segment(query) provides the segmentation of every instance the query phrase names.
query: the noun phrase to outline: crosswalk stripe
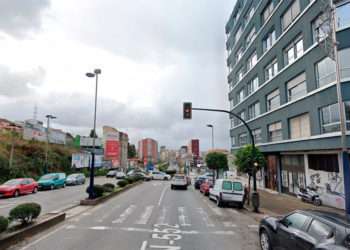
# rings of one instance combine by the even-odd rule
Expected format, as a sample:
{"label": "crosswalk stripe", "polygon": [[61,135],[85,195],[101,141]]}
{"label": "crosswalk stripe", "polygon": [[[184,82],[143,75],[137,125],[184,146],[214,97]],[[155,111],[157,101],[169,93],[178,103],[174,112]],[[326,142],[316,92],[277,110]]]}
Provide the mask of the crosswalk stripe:
{"label": "crosswalk stripe", "polygon": [[116,209],[120,208],[120,207],[119,203],[118,205],[115,205],[112,210],[108,213],[106,213],[98,220],[96,221],[100,223],[101,223],[109,216],[114,212],[115,212]]}
{"label": "crosswalk stripe", "polygon": [[188,223],[188,218],[185,214],[185,208],[183,207],[178,207],[178,209],[179,217],[178,215],[179,221],[181,226],[190,226],[192,225]]}
{"label": "crosswalk stripe", "polygon": [[120,217],[112,222],[114,224],[118,223],[122,223],[126,220],[128,216],[132,214],[136,207],[135,205],[131,205],[119,216]]}
{"label": "crosswalk stripe", "polygon": [[143,225],[147,224],[148,221],[151,216],[154,206],[147,206],[144,212],[136,223],[137,224]]}

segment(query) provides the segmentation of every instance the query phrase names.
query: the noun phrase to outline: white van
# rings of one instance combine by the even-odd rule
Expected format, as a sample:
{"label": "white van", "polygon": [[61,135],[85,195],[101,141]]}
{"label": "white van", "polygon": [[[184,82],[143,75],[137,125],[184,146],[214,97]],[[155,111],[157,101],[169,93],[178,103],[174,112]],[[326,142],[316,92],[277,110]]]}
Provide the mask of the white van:
{"label": "white van", "polygon": [[237,180],[219,179],[215,181],[215,184],[213,188],[209,190],[209,198],[212,200],[216,201],[217,205],[220,207],[225,204],[229,204],[233,203],[237,204],[239,208],[243,208],[244,190],[244,188],[243,183]]}

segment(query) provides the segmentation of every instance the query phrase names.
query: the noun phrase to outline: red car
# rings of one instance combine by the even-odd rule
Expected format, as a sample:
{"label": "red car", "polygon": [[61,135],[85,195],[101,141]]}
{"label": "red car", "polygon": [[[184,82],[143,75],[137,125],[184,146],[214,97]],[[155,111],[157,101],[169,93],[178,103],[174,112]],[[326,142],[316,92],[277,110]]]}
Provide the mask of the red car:
{"label": "red car", "polygon": [[213,187],[213,181],[210,179],[205,179],[201,185],[200,186],[200,192],[207,196],[208,194],[209,196],[209,189]]}
{"label": "red car", "polygon": [[0,186],[0,197],[17,197],[22,194],[36,193],[38,190],[38,186],[37,182],[30,178],[17,178],[19,179],[15,179],[9,180]]}

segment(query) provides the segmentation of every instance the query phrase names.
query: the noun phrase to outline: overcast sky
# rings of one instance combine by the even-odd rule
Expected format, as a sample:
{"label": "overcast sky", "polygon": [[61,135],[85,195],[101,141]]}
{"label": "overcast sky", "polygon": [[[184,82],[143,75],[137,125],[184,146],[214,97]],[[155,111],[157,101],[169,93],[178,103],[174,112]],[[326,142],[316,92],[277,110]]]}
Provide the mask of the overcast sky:
{"label": "overcast sky", "polygon": [[211,132],[205,125],[211,122],[215,127],[215,146],[229,149],[229,118],[223,114],[195,112],[191,121],[182,121],[182,102],[191,100],[196,107],[229,108],[224,26],[234,6],[235,0],[73,0],[0,0],[0,117],[16,120],[33,119],[34,107],[38,106],[38,119],[43,120],[46,114],[50,113],[58,117],[53,126],[75,134],[88,134],[93,122],[94,80],[86,77],[85,73],[96,68],[102,68],[99,84],[97,124],[100,128],[104,125],[109,125],[128,133],[132,143],[136,143],[140,138],[151,137],[158,140],[159,144],[175,149],[187,144],[190,138],[197,138],[201,140],[201,151],[210,148]]}

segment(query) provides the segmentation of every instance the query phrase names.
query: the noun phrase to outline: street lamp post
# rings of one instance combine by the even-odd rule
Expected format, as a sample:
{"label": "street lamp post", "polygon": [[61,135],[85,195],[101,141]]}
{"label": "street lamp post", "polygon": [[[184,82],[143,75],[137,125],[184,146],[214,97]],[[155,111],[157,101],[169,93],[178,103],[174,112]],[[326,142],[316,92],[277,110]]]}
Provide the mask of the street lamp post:
{"label": "street lamp post", "polygon": [[98,75],[101,74],[101,70],[100,69],[96,69],[95,68],[94,73],[86,73],[86,76],[91,78],[95,77],[96,81],[95,88],[95,100],[94,113],[93,132],[93,138],[92,155],[92,159],[90,169],[90,177],[89,190],[88,188],[89,194],[89,199],[93,199],[95,195],[93,190],[94,182],[94,176],[95,156],[95,147],[96,127],[96,121],[97,107],[97,103],[98,83]]}
{"label": "street lamp post", "polygon": [[49,145],[50,129],[50,119],[54,119],[58,118],[54,116],[49,114],[50,115],[46,115],[47,121],[47,127],[46,138],[47,138],[46,142],[45,159],[45,164],[44,173],[46,174],[48,171],[48,157]]}
{"label": "street lamp post", "polygon": [[211,124],[207,124],[206,126],[212,129],[212,149],[214,149],[214,126]]}

